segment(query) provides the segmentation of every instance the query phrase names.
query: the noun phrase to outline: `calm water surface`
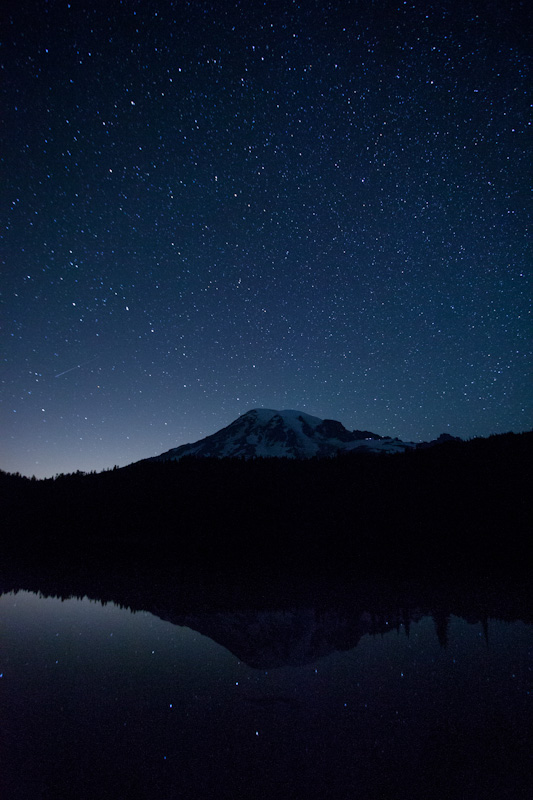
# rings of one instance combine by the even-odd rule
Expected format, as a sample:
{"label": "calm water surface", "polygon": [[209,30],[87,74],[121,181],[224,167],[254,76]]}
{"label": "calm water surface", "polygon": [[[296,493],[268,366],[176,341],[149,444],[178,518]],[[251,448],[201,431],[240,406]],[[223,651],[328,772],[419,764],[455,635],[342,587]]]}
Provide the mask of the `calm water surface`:
{"label": "calm water surface", "polygon": [[42,798],[318,798],[523,798],[530,796],[530,722],[533,631],[530,625],[489,620],[485,627],[451,616],[444,648],[438,639],[434,618],[427,616],[390,632],[362,635],[355,648],[331,651],[309,662],[309,654],[317,653],[317,640],[336,620],[320,618],[312,609],[284,612],[213,616],[209,623],[219,641],[230,642],[231,650],[191,628],[164,621],[146,612],[136,612],[84,599],[63,601],[23,591],[0,596],[0,628],[1,796],[12,800]]}

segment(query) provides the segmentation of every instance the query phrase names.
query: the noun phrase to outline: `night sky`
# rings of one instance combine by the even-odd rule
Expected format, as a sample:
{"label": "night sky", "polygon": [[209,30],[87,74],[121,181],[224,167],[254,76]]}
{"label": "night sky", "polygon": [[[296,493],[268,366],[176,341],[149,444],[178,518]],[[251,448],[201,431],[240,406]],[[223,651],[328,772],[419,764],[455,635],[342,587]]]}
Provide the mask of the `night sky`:
{"label": "night sky", "polygon": [[525,2],[332,1],[188,2],[21,0],[3,5],[0,56],[1,135],[2,373],[0,416],[0,468],[38,476],[124,465],[212,433],[252,407],[291,408],[385,435],[418,441],[446,432],[467,437],[532,427],[530,295],[531,273],[526,234],[530,158],[527,133],[529,29]]}

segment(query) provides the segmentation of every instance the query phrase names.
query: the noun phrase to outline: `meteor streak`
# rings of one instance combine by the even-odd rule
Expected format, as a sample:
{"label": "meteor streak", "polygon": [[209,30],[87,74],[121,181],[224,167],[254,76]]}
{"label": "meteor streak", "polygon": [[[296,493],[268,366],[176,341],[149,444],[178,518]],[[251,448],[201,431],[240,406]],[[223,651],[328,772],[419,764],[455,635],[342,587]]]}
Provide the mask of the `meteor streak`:
{"label": "meteor streak", "polygon": [[80,364],[78,364],[70,368],[55,375],[55,378],[58,378],[76,369],[78,369],[90,363],[95,360],[96,357],[94,357],[89,360]]}

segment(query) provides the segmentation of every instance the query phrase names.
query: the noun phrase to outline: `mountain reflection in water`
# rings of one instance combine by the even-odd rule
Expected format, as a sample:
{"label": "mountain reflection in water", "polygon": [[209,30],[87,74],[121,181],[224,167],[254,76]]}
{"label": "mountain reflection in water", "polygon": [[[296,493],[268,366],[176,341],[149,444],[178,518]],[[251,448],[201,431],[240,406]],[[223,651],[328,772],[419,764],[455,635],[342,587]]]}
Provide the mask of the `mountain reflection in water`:
{"label": "mountain reflection in water", "polygon": [[3,730],[1,788],[5,798],[257,798],[518,798],[529,796],[529,716],[533,628],[529,614],[521,607],[520,593],[427,593],[393,593],[355,586],[341,593],[315,587],[315,603],[307,595],[287,605],[278,593],[250,606],[250,596],[191,589],[168,584],[139,590],[137,583],[117,582],[115,603],[78,584],[79,599],[66,599],[65,586],[41,585],[41,595],[36,577],[14,586],[12,580],[0,580],[0,623],[2,630],[0,697]]}

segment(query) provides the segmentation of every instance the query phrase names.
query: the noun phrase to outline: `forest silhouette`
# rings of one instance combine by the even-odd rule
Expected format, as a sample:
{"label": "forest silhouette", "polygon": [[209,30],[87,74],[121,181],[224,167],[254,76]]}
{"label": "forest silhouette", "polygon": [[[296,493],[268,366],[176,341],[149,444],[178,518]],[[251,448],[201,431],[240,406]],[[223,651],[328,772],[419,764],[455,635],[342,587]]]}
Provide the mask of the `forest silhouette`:
{"label": "forest silhouette", "polygon": [[0,472],[1,510],[4,526],[1,548],[3,556],[41,564],[70,563],[103,570],[112,565],[128,569],[157,571],[170,564],[188,571],[266,573],[348,575],[388,574],[401,577],[437,577],[526,574],[530,567],[529,548],[531,521],[530,481],[533,432],[454,441],[395,455],[343,454],[333,458],[301,460],[267,458],[241,459],[185,458],[177,462],[143,462],[99,473],[59,475],[51,479],[37,480]]}

